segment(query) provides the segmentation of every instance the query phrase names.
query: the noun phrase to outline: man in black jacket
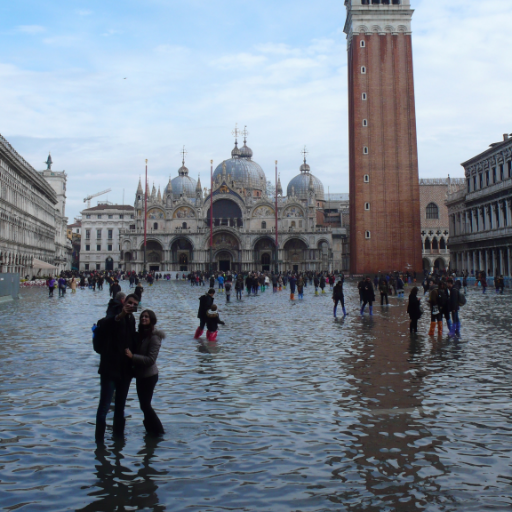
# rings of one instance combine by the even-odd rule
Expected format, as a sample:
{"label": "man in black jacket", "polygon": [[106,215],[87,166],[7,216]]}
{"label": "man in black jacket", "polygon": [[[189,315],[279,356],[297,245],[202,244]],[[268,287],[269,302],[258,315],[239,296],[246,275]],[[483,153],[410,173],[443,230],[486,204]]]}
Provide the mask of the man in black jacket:
{"label": "man in black jacket", "polygon": [[101,352],[101,358],[98,372],[100,376],[100,398],[96,418],[96,427],[95,438],[97,443],[103,444],[106,426],[106,418],[115,391],[114,421],[113,425],[114,435],[123,435],[125,425],[124,410],[131,381],[133,375],[131,362],[125,353],[127,348],[134,353],[136,344],[136,323],[133,314],[137,309],[139,300],[132,294],[126,297],[120,313],[107,319],[109,336]]}
{"label": "man in black jacket", "polygon": [[200,326],[196,330],[194,337],[194,339],[198,339],[203,333],[207,318],[207,312],[213,304],[215,291],[213,288],[210,288],[207,293],[199,298],[200,303],[198,311],[197,317],[200,321]]}
{"label": "man in black jacket", "polygon": [[452,278],[447,280],[447,286],[449,293],[449,309],[451,313],[452,321],[449,334],[453,336],[454,335],[460,335],[459,303],[459,289],[454,286],[454,282]]}

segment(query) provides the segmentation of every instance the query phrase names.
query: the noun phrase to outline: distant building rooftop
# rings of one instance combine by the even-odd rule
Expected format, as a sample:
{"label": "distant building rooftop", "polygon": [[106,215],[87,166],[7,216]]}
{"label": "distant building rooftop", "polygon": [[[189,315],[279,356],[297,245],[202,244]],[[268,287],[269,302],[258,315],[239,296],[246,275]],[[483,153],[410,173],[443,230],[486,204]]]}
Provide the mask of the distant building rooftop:
{"label": "distant building rooftop", "polygon": [[130,205],[120,205],[102,204],[97,205],[97,206],[89,208],[83,210],[83,212],[91,212],[103,210],[117,210],[134,211],[134,207]]}

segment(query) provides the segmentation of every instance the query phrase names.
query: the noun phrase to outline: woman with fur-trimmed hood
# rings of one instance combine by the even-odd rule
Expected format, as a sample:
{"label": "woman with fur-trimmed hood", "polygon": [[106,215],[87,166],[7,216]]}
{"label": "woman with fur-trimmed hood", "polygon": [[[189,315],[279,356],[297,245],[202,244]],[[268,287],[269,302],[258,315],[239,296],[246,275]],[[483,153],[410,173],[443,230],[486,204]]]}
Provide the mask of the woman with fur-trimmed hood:
{"label": "woman with fur-trimmed hood", "polygon": [[135,353],[126,348],[126,354],[132,361],[136,379],[136,387],[141,409],[144,414],[144,425],[148,433],[154,435],[160,435],[165,433],[161,422],[151,405],[154,390],[158,381],[158,369],[156,363],[162,341],[166,336],[164,332],[154,328],[157,322],[156,314],[150,310],[143,310],[140,316]]}

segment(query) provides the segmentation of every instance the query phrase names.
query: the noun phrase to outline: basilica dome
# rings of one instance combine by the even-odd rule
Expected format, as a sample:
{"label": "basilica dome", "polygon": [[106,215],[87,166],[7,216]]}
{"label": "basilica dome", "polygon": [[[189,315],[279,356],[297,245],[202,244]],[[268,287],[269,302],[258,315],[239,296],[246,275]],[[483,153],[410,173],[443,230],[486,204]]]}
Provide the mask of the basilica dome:
{"label": "basilica dome", "polygon": [[287,196],[291,196],[294,194],[296,197],[305,199],[308,197],[310,182],[312,179],[316,200],[324,201],[324,188],[322,182],[310,172],[310,166],[304,161],[300,168],[300,174],[294,177],[289,183],[287,189]]}
{"label": "basilica dome", "polygon": [[245,145],[242,149],[238,149],[236,141],[235,146],[232,152],[232,158],[225,161],[218,165],[213,174],[214,179],[222,175],[224,166],[226,175],[231,175],[231,179],[235,181],[238,185],[248,189],[254,189],[262,191],[266,191],[266,176],[261,166],[252,160],[252,150]]}
{"label": "basilica dome", "polygon": [[[178,171],[178,176],[171,180],[172,193],[175,198],[179,198],[182,194],[188,198],[194,198],[196,194],[196,181],[188,175],[189,171],[187,167],[183,164]],[[165,193],[168,191],[169,185],[166,186]]]}

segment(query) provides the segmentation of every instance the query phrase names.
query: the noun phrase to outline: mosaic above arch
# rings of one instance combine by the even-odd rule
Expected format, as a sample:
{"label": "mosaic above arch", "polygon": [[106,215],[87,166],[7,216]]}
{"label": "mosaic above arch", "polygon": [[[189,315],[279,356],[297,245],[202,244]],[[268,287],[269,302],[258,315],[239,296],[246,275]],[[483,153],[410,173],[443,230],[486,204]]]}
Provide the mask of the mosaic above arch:
{"label": "mosaic above arch", "polygon": [[274,214],[274,210],[271,208],[267,206],[258,206],[253,212],[252,216],[255,217],[272,217]]}
{"label": "mosaic above arch", "polygon": [[195,217],[195,213],[193,209],[189,207],[184,206],[179,208],[174,212],[173,218],[183,219],[184,218],[193,218]]}

